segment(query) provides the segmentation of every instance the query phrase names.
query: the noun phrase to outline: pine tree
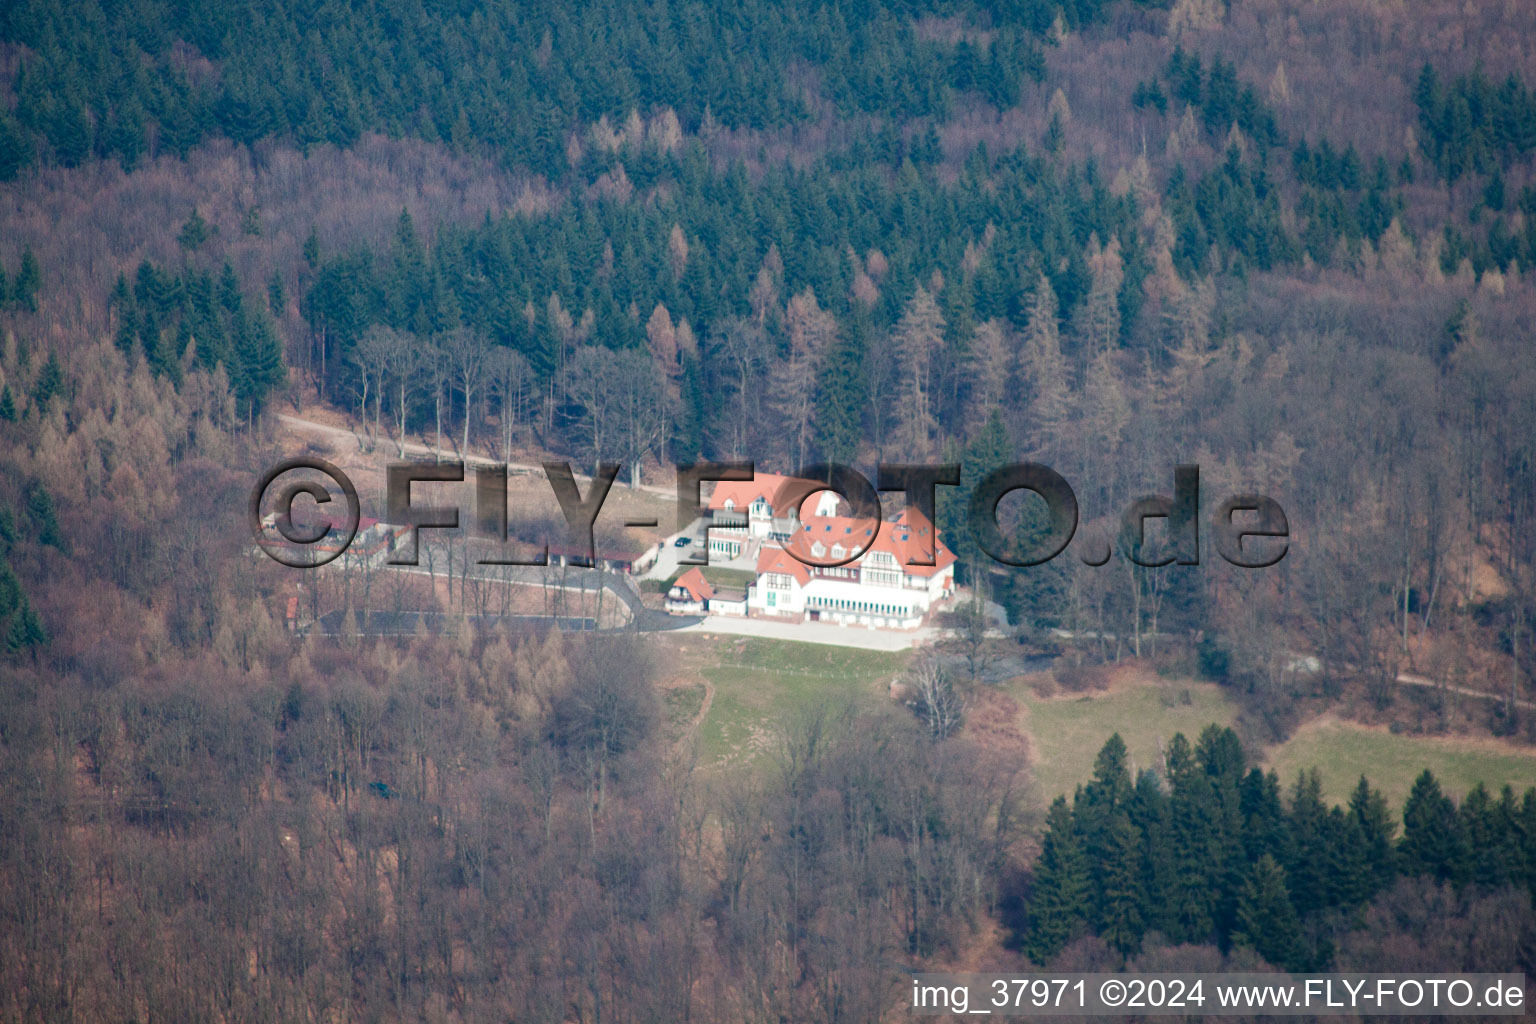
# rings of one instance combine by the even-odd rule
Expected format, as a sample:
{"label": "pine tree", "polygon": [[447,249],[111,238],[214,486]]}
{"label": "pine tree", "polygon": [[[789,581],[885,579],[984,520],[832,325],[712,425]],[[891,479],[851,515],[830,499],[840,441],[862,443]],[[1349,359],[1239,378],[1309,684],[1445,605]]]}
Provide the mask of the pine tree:
{"label": "pine tree", "polygon": [[1307,966],[1299,919],[1288,892],[1285,871],[1274,858],[1265,854],[1253,867],[1239,897],[1237,909],[1237,924],[1233,934],[1233,944],[1253,949],[1272,965],[1288,971],[1301,971]]}
{"label": "pine tree", "polygon": [[959,561],[958,572],[962,582],[978,586],[991,563],[976,545],[969,523],[968,488],[973,487],[988,475],[1011,460],[1012,447],[1000,416],[995,410],[986,425],[956,458],[952,447],[947,450],[945,461],[958,461],[961,465],[961,481],[964,486],[959,488],[945,487],[938,490],[938,514],[940,530]]}
{"label": "pine tree", "polygon": [[45,411],[53,398],[63,390],[64,381],[62,368],[55,353],[50,352],[34,385],[32,398],[35,405]]}
{"label": "pine tree", "polygon": [[62,551],[65,550],[65,543],[57,521],[53,500],[48,491],[40,484],[35,484],[28,493],[28,506],[27,510],[33,533],[40,543],[54,547]]}
{"label": "pine tree", "polygon": [[15,179],[22,170],[32,162],[34,152],[31,138],[21,124],[8,110],[0,109],[0,181],[10,181]]}
{"label": "pine tree", "polygon": [[1145,896],[1141,873],[1143,853],[1140,833],[1122,809],[1111,814],[1104,832],[1104,849],[1098,864],[1096,925],[1099,937],[1123,955],[1128,957],[1139,949],[1145,925]]}
{"label": "pine tree", "polygon": [[247,317],[242,313],[237,317],[236,324],[234,380],[237,394],[246,405],[246,412],[252,416],[261,409],[268,395],[286,379],[281,350],[281,346],[266,317]]}
{"label": "pine tree", "polygon": [[1050,807],[1040,855],[1035,871],[1034,885],[1028,913],[1029,929],[1024,951],[1037,963],[1046,964],[1086,927],[1089,904],[1089,877],[1088,868],[1065,797],[1057,796]]}
{"label": "pine tree", "polygon": [[38,261],[31,248],[27,247],[23,253],[17,275],[11,287],[11,300],[12,304],[29,311],[36,311],[38,307],[38,296],[41,286],[41,274]]}
{"label": "pine tree", "polygon": [[[1001,594],[1013,625],[1032,630],[1046,630],[1059,626],[1063,620],[1069,585],[1066,566],[1060,557],[1039,564],[1007,567],[1008,585]],[[1053,525],[1046,502],[1030,492],[1021,492],[1024,496],[1019,525],[1015,533],[1014,547],[1021,557],[1039,556],[1046,547]]]}
{"label": "pine tree", "polygon": [[9,652],[15,654],[46,645],[49,639],[47,632],[36,612],[24,596],[17,611],[12,615],[6,639],[6,645]]}
{"label": "pine tree", "polygon": [[269,312],[275,317],[283,317],[286,307],[286,294],[281,270],[274,269],[268,283],[267,294]]}
{"label": "pine tree", "polygon": [[177,236],[178,244],[189,251],[194,252],[206,242],[210,233],[209,226],[198,210],[194,207],[189,217],[182,226]]}
{"label": "pine tree", "polygon": [[[8,561],[0,556],[0,619],[4,619],[10,616],[15,610],[19,608],[23,600],[23,595],[20,584]],[[9,544],[3,546],[8,548]]]}
{"label": "pine tree", "polygon": [[1283,862],[1287,870],[1288,885],[1296,910],[1304,916],[1323,908],[1327,902],[1327,874],[1329,858],[1325,831],[1326,809],[1322,801],[1321,781],[1318,772],[1314,769],[1299,774],[1292,792],[1291,805],[1288,812],[1289,842]]}
{"label": "pine tree", "polygon": [[47,133],[59,162],[66,167],[77,167],[89,159],[94,145],[92,123],[83,102],[68,98],[54,104],[54,114],[47,126]]}
{"label": "pine tree", "polygon": [[0,421],[15,422],[17,418],[17,411],[11,390],[8,385],[0,386]]}
{"label": "pine tree", "polygon": [[1173,942],[1210,942],[1215,930],[1221,890],[1219,883],[1221,864],[1218,830],[1220,816],[1213,780],[1202,772],[1190,770],[1176,775],[1170,804],[1171,816],[1168,853],[1173,879],[1161,917],[1164,929]]}
{"label": "pine tree", "polygon": [[1279,798],[1279,775],[1253,767],[1244,778],[1240,790],[1241,812],[1243,816],[1243,854],[1247,861],[1254,861],[1266,854],[1281,855],[1286,847],[1286,814]]}
{"label": "pine tree", "polygon": [[861,371],[863,348],[859,337],[852,331],[845,337],[840,337],[828,351],[818,378],[814,430],[815,444],[823,460],[851,465],[856,458],[862,435],[862,414],[864,402],[864,379]]}
{"label": "pine tree", "polygon": [[1459,810],[1461,828],[1470,855],[1467,877],[1479,885],[1491,888],[1503,887],[1523,875],[1523,859],[1512,791],[1506,786],[1500,801],[1495,802],[1480,781],[1464,800]]}
{"label": "pine tree", "polygon": [[1439,783],[1427,768],[1417,779],[1404,806],[1404,834],[1398,845],[1399,868],[1407,876],[1428,876],[1441,880],[1462,881],[1467,858],[1465,841],[1454,803],[1442,793]]}
{"label": "pine tree", "polygon": [[1370,876],[1370,893],[1382,891],[1390,882],[1396,869],[1392,838],[1396,825],[1385,799],[1380,792],[1371,788],[1363,774],[1349,800],[1349,809],[1359,827],[1368,871]]}

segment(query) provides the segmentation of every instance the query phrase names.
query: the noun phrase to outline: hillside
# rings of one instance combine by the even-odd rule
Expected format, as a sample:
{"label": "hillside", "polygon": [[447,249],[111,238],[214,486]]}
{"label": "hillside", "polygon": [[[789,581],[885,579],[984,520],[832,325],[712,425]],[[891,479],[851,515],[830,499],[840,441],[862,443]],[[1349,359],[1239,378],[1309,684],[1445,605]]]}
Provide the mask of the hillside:
{"label": "hillside", "polygon": [[[1536,974],[1536,776],[1536,417],[1536,5],[1438,0],[832,0],[519,2],[13,0],[0,15],[0,1019],[875,1020],[891,1018],[903,965],[1131,967],[1174,963],[1377,970],[1408,962]],[[493,552],[465,484],[418,484],[416,502],[461,506],[411,574],[357,561],[302,572],[251,550],[249,489],[279,459],[322,456],[356,476],[363,516],[386,519],[385,466],[406,456],[505,462],[620,466],[596,545],[631,553],[669,542],[675,466],[742,459],[784,474],[826,464],[958,463],[964,487],[940,489],[937,517],[965,591],[1006,608],[1005,631],[954,608],[934,649],[897,654],[689,633],[613,630],[594,597],[472,569]],[[1027,459],[1062,473],[1079,503],[1072,546],[1044,565],[1010,568],[984,554],[968,531],[968,490],[995,468]],[[1170,493],[1180,465],[1200,467],[1200,564],[1142,565],[1174,551],[1162,525],[1132,543],[1121,516],[1142,495]],[[1249,570],[1218,554],[1216,509],[1236,494],[1271,496],[1287,517],[1284,559]],[[535,552],[561,521],[546,480],[513,472],[509,545]],[[1000,532],[1016,554],[1049,532],[1043,504],[1018,492],[999,505]],[[1256,940],[1251,886],[1286,941]],[[1314,877],[1318,856],[1347,861],[1333,890]]]}

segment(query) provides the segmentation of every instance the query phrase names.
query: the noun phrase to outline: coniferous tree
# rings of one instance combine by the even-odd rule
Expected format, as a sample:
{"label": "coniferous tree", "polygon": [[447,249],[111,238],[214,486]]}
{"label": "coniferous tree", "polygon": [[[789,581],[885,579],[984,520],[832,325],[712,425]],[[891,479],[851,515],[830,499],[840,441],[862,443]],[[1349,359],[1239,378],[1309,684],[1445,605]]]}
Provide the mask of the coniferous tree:
{"label": "coniferous tree", "polygon": [[[1213,778],[1191,766],[1170,775],[1172,781],[1170,847],[1166,855],[1171,862],[1174,880],[1162,918],[1168,937],[1177,942],[1205,942],[1211,940],[1217,923],[1222,889],[1221,817]],[[1176,757],[1181,753],[1170,743],[1170,753]]]}
{"label": "coniferous tree", "polygon": [[1399,862],[1402,873],[1411,877],[1425,875],[1444,881],[1462,881],[1466,860],[1465,840],[1454,803],[1442,793],[1440,785],[1427,768],[1417,779],[1404,806],[1404,834],[1398,845]]}
{"label": "coniferous tree", "polygon": [[17,418],[17,409],[9,384],[0,386],[0,421],[15,422]]}
{"label": "coniferous tree", "polygon": [[11,286],[11,304],[30,311],[36,311],[38,307],[38,296],[41,286],[41,273],[39,263],[31,248],[27,247],[23,253],[16,277]]}
{"label": "coniferous tree", "polygon": [[6,640],[7,649],[14,655],[46,645],[49,639],[47,631],[35,610],[24,596],[18,609],[12,614]]}
{"label": "coniferous tree", "polygon": [[178,244],[189,251],[194,252],[202,246],[208,239],[210,232],[209,226],[198,210],[194,208],[188,218],[183,224],[177,236]]}
{"label": "coniferous tree", "polygon": [[1237,905],[1237,920],[1233,935],[1233,944],[1253,949],[1272,965],[1288,971],[1298,971],[1306,968],[1306,957],[1299,918],[1288,893],[1285,869],[1273,858],[1266,854],[1255,863],[1241,891]]}
{"label": "coniferous tree", "polygon": [[53,499],[47,490],[40,484],[35,484],[28,493],[27,514],[31,521],[32,531],[38,542],[65,551],[65,543],[57,521]]}
{"label": "coniferous tree", "polygon": [[1092,920],[1100,937],[1126,955],[1138,948],[1145,925],[1142,836],[1129,817],[1128,806],[1132,791],[1126,747],[1118,732],[1110,737],[1096,758],[1093,778],[1074,801],[1074,812],[1089,863],[1092,881]]}
{"label": "coniferous tree", "polygon": [[1145,892],[1141,875],[1143,855],[1141,835],[1122,808],[1111,813],[1103,827],[1101,859],[1098,863],[1096,926],[1099,936],[1110,946],[1126,957],[1139,950],[1145,925]]}
{"label": "coniferous tree", "polygon": [[862,343],[855,332],[850,331],[840,336],[828,351],[818,376],[814,428],[814,442],[824,461],[851,465],[857,455],[862,433],[862,414],[864,402],[863,376],[861,370],[863,355]]}
{"label": "coniferous tree", "polygon": [[1087,925],[1089,906],[1089,870],[1065,797],[1057,796],[1049,809],[1028,912],[1029,930],[1024,949],[1036,963],[1046,964]]}
{"label": "coniferous tree", "polygon": [[1306,916],[1327,906],[1328,887],[1329,852],[1326,828],[1327,811],[1322,800],[1321,780],[1317,770],[1300,773],[1294,786],[1288,816],[1289,843],[1284,860],[1290,895],[1299,914]]}
{"label": "coniferous tree", "polygon": [[1282,855],[1287,843],[1285,820],[1278,776],[1273,771],[1266,773],[1256,766],[1244,777],[1240,790],[1241,811],[1243,823],[1243,842],[1245,859],[1251,863],[1267,853],[1278,857]]}
{"label": "coniferous tree", "polygon": [[274,270],[268,282],[267,291],[268,311],[275,317],[283,317],[286,307],[286,293],[281,270]]}
{"label": "coniferous tree", "polygon": [[53,398],[63,390],[64,381],[62,368],[55,353],[50,352],[34,385],[32,396],[33,402],[41,410],[45,411]]}
{"label": "coniferous tree", "polygon": [[1495,888],[1507,885],[1523,876],[1523,852],[1520,848],[1519,824],[1512,789],[1505,787],[1499,801],[1493,799],[1480,781],[1462,802],[1458,816],[1468,855],[1467,879],[1479,885]]}
{"label": "coniferous tree", "polygon": [[1396,870],[1394,850],[1392,840],[1396,825],[1385,799],[1380,792],[1371,788],[1363,774],[1349,800],[1350,812],[1359,828],[1363,847],[1366,868],[1369,873],[1371,893],[1383,890],[1390,882]]}
{"label": "coniferous tree", "polygon": [[32,162],[34,152],[31,138],[23,127],[8,110],[0,110],[0,181],[13,181],[23,169]]}

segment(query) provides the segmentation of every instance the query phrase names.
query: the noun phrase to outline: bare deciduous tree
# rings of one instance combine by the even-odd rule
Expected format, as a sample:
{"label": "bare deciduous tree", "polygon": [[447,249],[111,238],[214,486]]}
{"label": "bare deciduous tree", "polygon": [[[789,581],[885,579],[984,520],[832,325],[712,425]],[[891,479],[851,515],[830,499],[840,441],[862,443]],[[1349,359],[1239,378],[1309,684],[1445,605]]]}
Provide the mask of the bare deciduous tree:
{"label": "bare deciduous tree", "polygon": [[966,704],[964,697],[955,686],[951,675],[939,657],[929,652],[916,660],[907,674],[915,695],[914,701],[917,712],[935,739],[946,739],[960,728],[963,722]]}

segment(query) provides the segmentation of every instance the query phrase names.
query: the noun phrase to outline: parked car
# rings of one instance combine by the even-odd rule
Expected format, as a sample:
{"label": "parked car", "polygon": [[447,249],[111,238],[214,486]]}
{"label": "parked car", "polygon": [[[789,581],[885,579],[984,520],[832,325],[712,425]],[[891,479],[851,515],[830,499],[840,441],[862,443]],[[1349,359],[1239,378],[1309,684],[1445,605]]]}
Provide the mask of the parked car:
{"label": "parked car", "polygon": [[682,548],[690,546],[693,542],[693,538],[686,535],[677,537],[673,545],[678,548]]}

